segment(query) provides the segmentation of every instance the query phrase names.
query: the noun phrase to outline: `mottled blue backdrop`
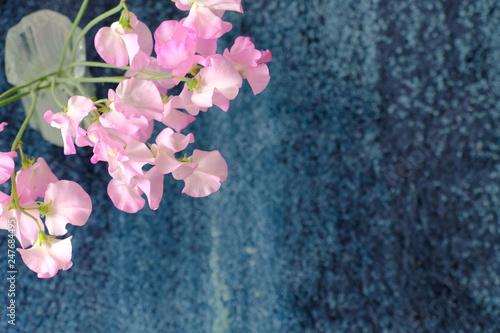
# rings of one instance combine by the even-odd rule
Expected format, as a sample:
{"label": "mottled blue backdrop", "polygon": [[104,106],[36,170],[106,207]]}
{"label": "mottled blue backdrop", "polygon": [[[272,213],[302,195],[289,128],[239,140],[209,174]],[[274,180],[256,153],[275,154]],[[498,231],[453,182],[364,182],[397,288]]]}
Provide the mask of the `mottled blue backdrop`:
{"label": "mottled blue backdrop", "polygon": [[[500,325],[500,157],[500,6],[497,0],[288,0],[242,0],[245,14],[229,13],[224,17],[235,25],[221,42],[221,51],[239,35],[250,35],[258,48],[272,50],[271,83],[261,95],[254,96],[245,84],[227,114],[215,107],[186,129],[194,132],[198,149],[218,149],[229,163],[229,177],[219,192],[207,198],[194,199],[180,193],[183,185],[167,176],[161,209],[129,215],[115,209],[105,192],[109,177],[106,164],[90,165],[91,150],[80,149],[77,155],[62,156],[62,149],[43,142],[37,132],[29,131],[24,138],[26,153],[46,158],[57,177],[78,181],[92,196],[95,211],[85,227],[69,229],[73,237],[73,267],[51,279],[40,280],[17,257],[16,304],[16,328],[7,325],[7,232],[0,233],[0,237],[0,330],[4,332],[207,332],[268,333],[335,332],[498,332]],[[6,31],[28,13],[44,8],[54,9],[74,19],[79,5],[71,0],[2,1],[0,7],[0,46],[4,43]],[[170,0],[128,0],[129,8],[154,30],[163,20],[183,17]],[[2,150],[7,149],[22,119],[23,111],[20,102],[0,108],[0,120],[11,124],[0,136]],[[116,5],[118,1],[92,1],[83,22]],[[88,59],[98,60],[89,38]],[[2,72],[0,79],[1,91],[9,87]],[[93,69],[93,76],[104,73]],[[3,70],[3,47],[0,58]]]}

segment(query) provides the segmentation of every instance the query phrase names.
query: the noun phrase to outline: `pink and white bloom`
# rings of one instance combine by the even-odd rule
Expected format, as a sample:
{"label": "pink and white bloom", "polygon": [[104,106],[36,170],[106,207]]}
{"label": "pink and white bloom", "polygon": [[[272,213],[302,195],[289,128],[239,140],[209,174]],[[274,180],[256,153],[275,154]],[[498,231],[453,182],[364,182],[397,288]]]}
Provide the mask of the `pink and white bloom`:
{"label": "pink and white bloom", "polygon": [[132,29],[125,29],[119,22],[115,22],[109,27],[103,27],[97,33],[94,41],[95,47],[98,53],[105,62],[119,67],[123,67],[129,64],[132,70],[140,70],[146,68],[150,62],[150,56],[153,49],[153,40],[152,35],[149,29],[143,22],[139,21],[134,14],[130,12],[130,19],[129,23]]}
{"label": "pink and white bloom", "polygon": [[179,96],[174,96],[167,101],[164,105],[164,111],[162,121],[162,123],[178,132],[187,127],[191,123],[195,121],[195,117],[178,110],[179,109],[184,109],[184,106]]}
{"label": "pink and white bloom", "polygon": [[156,210],[159,206],[163,193],[163,187],[164,175],[158,171],[155,166],[148,171],[144,173],[144,177],[141,178],[137,177],[134,182],[134,185],[130,186],[115,179],[111,180],[107,187],[108,194],[116,208],[128,213],[135,213],[144,207],[145,201],[141,194],[146,194],[150,208]]}
{"label": "pink and white bloom", "polygon": [[58,179],[52,172],[46,162],[42,157],[39,157],[35,163],[30,167],[19,171],[16,176],[16,182],[18,190],[22,195],[19,203],[24,203],[30,201],[34,201],[38,198],[44,198],[47,188],[50,183],[54,183],[58,181]]}
{"label": "pink and white bloom", "polygon": [[15,164],[14,159],[17,155],[17,152],[13,151],[15,152],[0,152],[0,184],[2,184],[9,180],[13,173],[15,169]]}
{"label": "pink and white bloom", "polygon": [[[8,199],[1,203],[2,207],[2,213],[0,217],[0,229],[9,230],[9,228],[14,228],[14,234],[23,248],[30,246],[37,239],[39,230],[37,223],[30,217],[23,213],[18,209],[9,209],[7,208],[10,203],[10,195]],[[34,201],[23,203],[23,208],[34,208],[39,206]],[[29,213],[40,222],[40,215],[38,210],[30,210]],[[44,227],[43,224],[40,224],[43,231]],[[14,221],[13,223],[9,223],[9,221]]]}
{"label": "pink and white bloom", "polygon": [[165,21],[157,28],[154,35],[155,43],[155,51],[157,55],[158,64],[166,68],[173,69],[180,63],[185,60],[191,55],[194,55],[196,51],[197,39],[197,35],[195,31],[180,24],[180,21],[171,20]]}
{"label": "pink and white bloom", "polygon": [[109,90],[108,97],[110,101],[114,102],[116,111],[122,113],[127,119],[145,117],[148,121],[153,120],[161,121],[163,114],[163,102],[160,94],[157,88],[152,82],[135,78],[122,81],[117,87],[116,92]]}
{"label": "pink and white bloom", "polygon": [[64,235],[67,231],[65,227],[67,223],[82,227],[87,222],[92,210],[92,204],[90,196],[84,190],[80,185],[72,181],[62,180],[49,185],[45,194],[44,203],[49,205],[49,212],[46,216],[45,223],[50,234],[57,236]]}
{"label": "pink and white bloom", "polygon": [[69,269],[73,264],[71,260],[72,252],[71,236],[65,239],[52,239],[39,240],[30,249],[17,249],[26,265],[32,270],[37,273],[39,278],[50,278],[56,275],[60,269],[65,270]]}
{"label": "pink and white bloom", "polygon": [[200,107],[210,107],[215,104],[225,111],[227,111],[229,107],[229,101],[235,99],[242,84],[242,79],[239,73],[235,70],[233,66],[220,55],[214,55],[207,58],[205,68],[201,69],[196,77],[199,79],[199,83],[197,87],[193,92],[191,98],[192,102]]}
{"label": "pink and white bloom", "polygon": [[91,111],[96,110],[94,103],[91,99],[83,96],[72,96],[68,101],[68,105],[67,112],[54,113],[50,110],[46,111],[44,115],[44,120],[52,126],[61,130],[64,146],[64,154],[67,155],[77,153],[73,142],[73,138],[77,139],[86,135],[86,131],[79,126],[82,121]]}
{"label": "pink and white bloom", "polygon": [[175,153],[179,152],[185,149],[189,143],[194,143],[194,137],[191,133],[186,136],[180,133],[174,133],[172,129],[167,128],[158,134],[155,145],[152,145],[152,150],[156,152],[156,157],[154,163],[158,170],[163,174],[167,174],[172,172],[186,163],[178,161],[175,156]]}
{"label": "pink and white bloom", "polygon": [[254,44],[250,41],[250,37],[243,37],[241,36],[236,39],[234,44],[230,50],[226,49],[223,54],[223,55],[241,75],[243,79],[247,79],[255,96],[256,95],[263,91],[268,84],[270,79],[269,70],[265,62],[268,62],[272,60],[272,56],[269,50],[265,51],[256,50]]}
{"label": "pink and white bloom", "polygon": [[185,186],[182,192],[193,197],[205,197],[217,191],[223,182],[227,179],[228,171],[227,165],[224,159],[218,151],[209,151],[211,152],[197,150],[195,149],[192,156],[188,158],[189,162],[185,162],[186,166],[178,168],[172,172],[173,177],[178,180],[182,179],[185,183]]}
{"label": "pink and white bloom", "polygon": [[221,20],[221,18],[226,10],[236,11],[242,13],[241,0],[176,0],[175,3],[180,10],[189,10],[189,14],[183,23],[183,25],[195,31],[200,37],[204,39],[219,38],[224,30],[223,24],[230,24]]}

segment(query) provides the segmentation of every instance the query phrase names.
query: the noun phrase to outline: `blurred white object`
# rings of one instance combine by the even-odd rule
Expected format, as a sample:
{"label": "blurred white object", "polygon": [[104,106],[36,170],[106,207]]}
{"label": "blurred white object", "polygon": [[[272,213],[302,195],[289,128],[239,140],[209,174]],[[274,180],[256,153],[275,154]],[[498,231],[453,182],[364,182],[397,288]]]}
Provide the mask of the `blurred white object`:
{"label": "blurred white object", "polygon": [[[64,43],[72,27],[72,23],[69,18],[59,13],[49,10],[40,10],[24,17],[18,24],[9,29],[6,37],[5,54],[5,69],[8,82],[15,86],[23,85],[44,76],[57,71],[60,58]],[[52,127],[44,121],[43,115],[48,109],[58,113],[61,109],[54,100],[50,88],[37,92],[37,103],[35,113],[29,124],[33,128],[41,132],[44,139],[56,145],[63,146],[61,131]],[[76,46],[75,42],[82,29],[77,28],[68,47],[64,64],[69,64],[73,48],[77,47],[76,62],[86,61],[85,43],[84,39]],[[85,67],[74,67],[63,75],[67,77],[81,77],[88,76]],[[59,100],[62,104],[66,104],[71,95],[61,86],[57,86],[55,90]],[[31,105],[31,96],[22,97],[23,105],[27,113]],[[88,95],[93,96],[95,91],[94,85],[85,83],[84,87]],[[74,84],[66,84],[73,94],[80,94]]]}

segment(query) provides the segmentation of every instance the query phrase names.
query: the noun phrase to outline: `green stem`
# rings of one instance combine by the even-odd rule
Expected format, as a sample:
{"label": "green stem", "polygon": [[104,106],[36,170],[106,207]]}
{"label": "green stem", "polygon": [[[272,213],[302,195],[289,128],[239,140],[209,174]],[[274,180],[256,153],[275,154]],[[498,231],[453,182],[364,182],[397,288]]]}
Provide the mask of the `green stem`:
{"label": "green stem", "polygon": [[37,98],[36,89],[37,91],[38,86],[34,86],[29,93],[30,94],[32,98],[32,102],[29,111],[16,136],[11,148],[11,151],[15,151],[17,148],[17,146],[21,139],[23,134],[27,127],[29,122],[34,114],[36,106]]}
{"label": "green stem", "polygon": [[130,78],[131,77],[121,76],[111,76],[109,77],[96,77],[68,78],[55,78],[56,83],[72,82],[91,83],[103,83],[107,82],[112,83],[119,83],[125,80]]}
{"label": "green stem", "polygon": [[51,80],[51,92],[54,100],[62,110],[65,106],[59,99],[57,96],[55,89],[56,84],[55,83],[55,77],[52,77]]}
{"label": "green stem", "polygon": [[[81,41],[89,30],[97,24],[108,17],[118,12],[122,9],[123,5],[121,1],[120,4],[114,8],[100,15],[87,24],[79,35],[76,40],[75,46],[77,46]],[[74,47],[74,48],[71,55],[71,59],[72,63],[75,60],[77,47]]]}
{"label": "green stem", "polygon": [[[82,18],[89,1],[90,0],[83,0],[82,4],[70,30],[69,34],[66,39],[63,47],[59,61],[58,69],[57,71],[58,75],[61,75],[62,69],[66,58],[66,54],[69,44],[70,43],[75,32]],[[76,49],[78,44],[74,44],[74,49]]]}
{"label": "green stem", "polygon": [[0,95],[0,101],[6,97],[16,92],[32,85],[35,83],[42,81],[55,74],[56,73],[51,73],[37,79],[30,82],[24,85],[20,86],[16,86],[6,91]]}

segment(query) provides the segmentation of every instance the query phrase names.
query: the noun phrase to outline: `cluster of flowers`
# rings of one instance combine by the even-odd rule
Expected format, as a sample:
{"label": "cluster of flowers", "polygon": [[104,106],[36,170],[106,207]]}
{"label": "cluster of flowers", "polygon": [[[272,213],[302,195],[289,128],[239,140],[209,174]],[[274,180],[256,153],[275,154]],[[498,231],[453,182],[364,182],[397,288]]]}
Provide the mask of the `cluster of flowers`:
{"label": "cluster of flowers", "polygon": [[[246,78],[254,94],[260,93],[268,84],[270,78],[267,64],[271,59],[270,51],[258,51],[248,37],[238,37],[231,48],[217,55],[217,39],[232,29],[231,24],[221,19],[226,10],[242,12],[241,0],[173,0],[179,9],[189,11],[189,16],[179,21],[164,21],[154,33],[125,6],[119,21],[99,30],[94,39],[96,51],[107,64],[128,70],[115,90],[110,89],[106,99],[97,100],[88,96],[73,95],[61,112],[47,111],[44,116],[46,122],[62,131],[64,154],[74,154],[77,147],[93,147],[91,162],[106,161],[112,178],[107,187],[108,194],[117,209],[133,214],[145,206],[146,198],[151,209],[158,209],[163,193],[163,177],[169,173],[177,180],[183,180],[185,184],[182,192],[193,197],[205,197],[217,191],[228,176],[227,164],[219,152],[194,150],[191,156],[176,156],[195,140],[193,134],[181,134],[182,130],[195,120],[197,114],[215,105],[226,112]],[[12,195],[0,194],[0,228],[8,229],[8,220],[14,217],[16,236],[23,249],[18,249],[25,263],[41,277],[53,277],[59,269],[71,268],[71,237],[62,240],[54,238],[66,234],[65,224],[69,223],[80,226],[86,223],[92,208],[90,197],[78,184],[70,181],[58,181],[42,158],[35,162],[23,157],[23,168],[14,176],[16,151],[0,154],[0,171],[3,183],[11,177],[13,185]],[[156,137],[151,139],[155,122],[165,126]],[[183,83],[181,94],[169,96],[170,89]],[[154,48],[157,57],[151,56]],[[40,221],[44,216],[45,225]],[[45,226],[50,235],[45,234]]]}

